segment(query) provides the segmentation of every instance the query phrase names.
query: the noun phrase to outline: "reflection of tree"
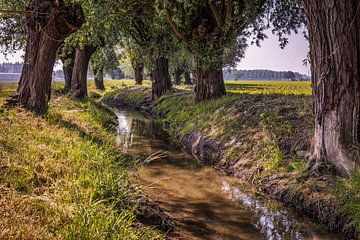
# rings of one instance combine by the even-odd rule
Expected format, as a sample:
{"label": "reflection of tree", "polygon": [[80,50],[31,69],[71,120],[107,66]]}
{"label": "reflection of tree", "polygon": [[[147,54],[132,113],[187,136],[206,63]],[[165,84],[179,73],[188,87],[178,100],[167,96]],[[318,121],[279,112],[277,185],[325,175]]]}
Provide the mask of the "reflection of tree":
{"label": "reflection of tree", "polygon": [[266,235],[266,239],[300,239],[304,238],[305,233],[297,227],[300,224],[287,211],[276,206],[270,202],[264,202],[257,198],[253,196],[249,195],[245,193],[238,187],[232,186],[226,182],[223,182],[223,190],[233,201],[240,202],[240,204],[249,210],[253,214],[252,221],[255,227],[260,230],[261,233]]}

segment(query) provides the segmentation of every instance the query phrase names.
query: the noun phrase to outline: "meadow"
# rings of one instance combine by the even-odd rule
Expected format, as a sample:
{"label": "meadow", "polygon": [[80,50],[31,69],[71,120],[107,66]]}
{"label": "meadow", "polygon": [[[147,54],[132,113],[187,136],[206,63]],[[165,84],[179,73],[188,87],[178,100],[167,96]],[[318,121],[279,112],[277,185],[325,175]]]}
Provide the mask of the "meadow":
{"label": "meadow", "polygon": [[283,94],[287,95],[291,94],[298,95],[311,95],[311,83],[307,81],[302,82],[282,81],[225,81],[226,89],[230,92],[236,93],[259,94]]}

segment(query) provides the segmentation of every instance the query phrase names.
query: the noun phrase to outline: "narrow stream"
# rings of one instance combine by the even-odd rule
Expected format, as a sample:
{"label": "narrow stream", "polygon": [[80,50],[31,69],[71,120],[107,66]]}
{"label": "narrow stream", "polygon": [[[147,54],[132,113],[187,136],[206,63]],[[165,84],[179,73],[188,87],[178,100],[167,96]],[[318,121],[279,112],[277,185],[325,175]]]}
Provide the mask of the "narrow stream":
{"label": "narrow stream", "polygon": [[151,155],[153,159],[140,169],[134,178],[134,181],[146,187],[144,191],[164,209],[176,222],[176,232],[169,235],[170,239],[219,239],[250,240],[265,239],[270,240],[295,239],[332,240],[341,238],[328,233],[317,224],[312,223],[309,219],[297,215],[277,202],[263,197],[256,196],[255,191],[247,184],[226,176],[211,168],[201,166],[196,159],[184,151],[174,146],[158,124],[139,113],[128,109],[119,109],[117,113],[119,124],[118,133],[116,141],[117,146],[131,156],[147,157]]}

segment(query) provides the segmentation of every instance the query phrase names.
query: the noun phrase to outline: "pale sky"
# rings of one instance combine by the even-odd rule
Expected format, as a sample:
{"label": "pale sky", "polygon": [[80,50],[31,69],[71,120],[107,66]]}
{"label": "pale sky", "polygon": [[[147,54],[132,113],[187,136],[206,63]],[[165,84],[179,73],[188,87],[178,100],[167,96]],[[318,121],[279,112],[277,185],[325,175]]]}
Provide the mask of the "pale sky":
{"label": "pale sky", "polygon": [[271,34],[271,32],[267,32],[268,39],[261,42],[261,47],[254,46],[250,46],[247,50],[244,58],[238,65],[237,69],[265,69],[279,71],[293,71],[298,72],[309,75],[310,66],[303,66],[303,60],[307,58],[307,55],[309,51],[309,46],[308,42],[301,33],[289,36],[289,44],[283,49],[279,48],[279,43],[277,37]]}
{"label": "pale sky", "polygon": [[[261,47],[253,46],[249,46],[246,52],[245,58],[238,64],[238,69],[245,69],[249,70],[254,69],[265,69],[279,71],[293,71],[298,72],[309,75],[309,66],[303,66],[303,60],[306,59],[308,51],[308,43],[302,34],[292,35],[289,38],[289,43],[285,49],[281,49],[278,42],[277,37],[268,32],[268,37],[265,41],[261,42]],[[0,54],[0,63],[3,62],[10,61],[11,62],[22,61],[21,55],[23,55],[23,52],[17,52],[16,54],[8,56],[8,60],[6,60],[4,56]],[[54,69],[61,69],[61,65],[56,65]]]}

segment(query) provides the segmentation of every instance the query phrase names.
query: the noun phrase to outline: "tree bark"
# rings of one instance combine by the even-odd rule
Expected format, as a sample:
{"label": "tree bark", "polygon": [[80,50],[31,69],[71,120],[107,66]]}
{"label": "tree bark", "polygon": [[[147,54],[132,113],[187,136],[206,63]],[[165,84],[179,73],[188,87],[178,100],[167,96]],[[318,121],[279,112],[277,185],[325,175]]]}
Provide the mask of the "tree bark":
{"label": "tree bark", "polygon": [[77,99],[83,99],[87,97],[87,73],[91,57],[96,50],[96,47],[95,47],[91,45],[87,45],[83,47],[79,46],[76,49],[75,57],[74,66],[72,77],[72,87],[71,91],[72,93],[72,97],[76,98]]}
{"label": "tree bark", "polygon": [[135,77],[135,84],[138,85],[142,85],[143,79],[143,68],[142,64],[133,64],[133,68]]}
{"label": "tree bark", "polygon": [[310,41],[310,51],[315,121],[315,130],[313,146],[313,152],[310,163],[310,167],[316,172],[325,163],[329,163],[336,167],[337,171],[342,175],[349,176],[356,166],[358,157],[359,135],[360,93],[360,3],[358,0],[336,1],[322,1],[304,0],[304,4],[308,20],[308,25]]}
{"label": "tree bark", "polygon": [[51,92],[51,83],[53,67],[56,59],[56,53],[65,38],[80,28],[84,20],[84,15],[80,5],[65,5],[63,1],[48,1],[32,0],[25,10],[26,14],[28,36],[25,57],[25,61],[18,87],[18,102],[27,109],[39,115],[44,115],[47,111],[47,104],[50,98]]}
{"label": "tree bark", "polygon": [[170,80],[169,69],[169,62],[167,58],[163,57],[155,58],[152,62],[154,67],[151,74],[152,82],[152,99],[155,100],[162,96],[163,95],[172,88],[171,79]]}
{"label": "tree bark", "polygon": [[62,51],[60,59],[63,65],[63,71],[65,84],[64,89],[65,92],[69,92],[71,89],[71,85],[73,69],[74,65],[75,55],[75,50],[74,50],[70,53],[63,52],[64,50],[63,48]]}
{"label": "tree bark", "polygon": [[190,72],[185,71],[187,72],[184,73],[185,83],[187,85],[192,85],[193,84],[191,78]]}
{"label": "tree bark", "polygon": [[[71,90],[71,86],[72,76],[74,64],[73,62],[69,63],[63,63],[63,69],[65,84],[64,88],[65,92],[69,92]],[[73,58],[72,60],[74,60]]]}
{"label": "tree bark", "polygon": [[98,90],[105,90],[103,74],[104,71],[103,68],[99,67],[98,69],[98,67],[94,67],[93,71],[94,73],[94,77],[95,85]]}
{"label": "tree bark", "polygon": [[181,83],[181,78],[182,70],[178,69],[175,69],[175,71],[173,73],[174,84],[176,85],[180,85]]}
{"label": "tree bark", "polygon": [[225,95],[226,93],[222,70],[222,66],[220,65],[215,67],[207,68],[203,67],[201,60],[197,60],[197,82],[195,90],[196,96],[196,101],[200,101],[218,98]]}

